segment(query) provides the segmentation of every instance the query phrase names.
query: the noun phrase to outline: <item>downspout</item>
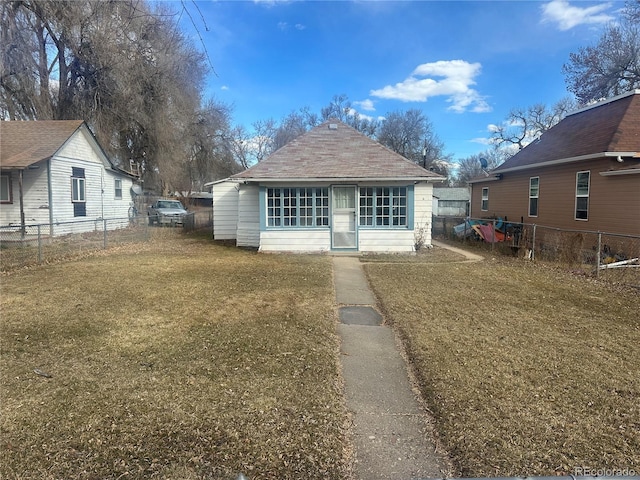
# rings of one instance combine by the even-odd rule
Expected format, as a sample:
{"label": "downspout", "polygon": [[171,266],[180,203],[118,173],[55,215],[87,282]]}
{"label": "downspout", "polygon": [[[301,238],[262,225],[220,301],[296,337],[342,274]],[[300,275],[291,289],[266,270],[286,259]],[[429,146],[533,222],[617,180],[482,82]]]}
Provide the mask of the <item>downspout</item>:
{"label": "downspout", "polygon": [[23,169],[20,169],[19,172],[18,184],[19,188],[19,202],[20,216],[21,234],[21,238],[24,239],[26,233],[25,218],[24,210],[23,191]]}
{"label": "downspout", "polygon": [[54,236],[53,221],[53,203],[52,205],[53,197],[52,192],[51,169],[51,158],[47,162],[47,183],[48,191],[49,217],[49,234],[52,238]]}

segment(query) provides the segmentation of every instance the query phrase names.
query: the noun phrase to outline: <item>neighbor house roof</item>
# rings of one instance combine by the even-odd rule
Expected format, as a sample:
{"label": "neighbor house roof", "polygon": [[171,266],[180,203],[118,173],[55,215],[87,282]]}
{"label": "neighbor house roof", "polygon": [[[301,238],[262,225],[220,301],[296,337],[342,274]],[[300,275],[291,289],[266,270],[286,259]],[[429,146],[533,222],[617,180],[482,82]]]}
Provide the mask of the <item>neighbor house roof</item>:
{"label": "neighbor house roof", "polygon": [[80,120],[64,120],[60,121],[0,121],[0,165],[4,168],[25,168],[40,161],[50,159],[80,127],[84,122]]}
{"label": "neighbor house roof", "polygon": [[437,181],[445,178],[419,166],[345,124],[336,120],[329,120],[314,128],[287,144],[256,165],[230,178],[240,180],[287,181],[335,180],[428,180]]}
{"label": "neighbor house roof", "polygon": [[437,197],[439,200],[458,201],[470,201],[470,190],[466,187],[450,187],[442,188],[434,187],[433,192],[433,196]]}
{"label": "neighbor house roof", "polygon": [[134,175],[113,165],[83,120],[37,120],[35,121],[0,121],[0,166],[4,169],[24,169],[36,163],[52,158],[78,130],[84,129],[93,140],[97,148],[104,156],[103,160],[105,167],[116,173],[134,178]]}
{"label": "neighbor house roof", "polygon": [[570,114],[535,140],[490,173],[498,173],[534,167],[609,156],[636,157],[640,154],[640,90],[636,90],[587,107]]}

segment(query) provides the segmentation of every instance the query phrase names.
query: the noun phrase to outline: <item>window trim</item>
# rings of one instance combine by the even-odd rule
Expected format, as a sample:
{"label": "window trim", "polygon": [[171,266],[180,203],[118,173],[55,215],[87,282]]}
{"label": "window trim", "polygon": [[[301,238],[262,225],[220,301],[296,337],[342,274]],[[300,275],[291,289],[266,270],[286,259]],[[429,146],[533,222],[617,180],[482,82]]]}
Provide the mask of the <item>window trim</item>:
{"label": "window trim", "polygon": [[[539,205],[540,178],[539,176],[529,177],[529,202],[528,217],[538,217]],[[532,184],[533,180],[537,180],[536,190],[536,194],[532,196]],[[535,213],[532,214],[532,201],[535,200]]]}
{"label": "window trim", "polygon": [[481,211],[488,211],[489,201],[489,187],[482,187],[481,196]]}
{"label": "window trim", "polygon": [[[576,172],[575,196],[574,213],[574,220],[579,221],[588,221],[589,213],[590,182],[591,177],[590,174],[590,170],[585,171],[580,171]],[[579,194],[578,190],[579,180],[581,174],[587,174],[587,185],[586,194]],[[578,199],[586,198],[585,218],[578,218]]]}
{"label": "window trim", "polygon": [[72,167],[71,186],[71,202],[73,207],[74,217],[86,217],[86,187],[85,168]]}
{"label": "window trim", "polygon": [[[393,186],[359,186],[358,193],[357,208],[359,227],[365,229],[379,229],[383,230],[396,229],[410,229],[412,226],[412,191],[410,186],[399,185]],[[363,204],[363,199],[371,199],[371,204]],[[371,188],[371,196],[365,191]],[[387,195],[383,194],[386,189],[388,191]],[[388,197],[388,204],[384,203]],[[386,218],[388,223],[383,223]],[[397,223],[393,222],[397,219]],[[367,222],[371,219],[371,223]]]}
{"label": "window trim", "polygon": [[6,172],[8,173],[4,173],[0,174],[0,182],[5,179],[6,179],[7,185],[7,190],[8,196],[7,200],[0,198],[0,204],[13,204],[12,178],[11,173],[12,172]]}
{"label": "window trim", "polygon": [[[72,177],[71,180],[72,184],[71,193],[71,199],[72,203],[86,203],[86,179],[82,177]],[[77,196],[75,195],[77,191]]]}
{"label": "window trim", "polygon": [[114,178],[114,195],[116,200],[120,200],[123,198],[123,194],[122,179],[120,179],[116,178],[115,180]]}
{"label": "window trim", "polygon": [[[324,186],[294,187],[272,186],[265,186],[263,191],[264,205],[262,209],[264,216],[264,228],[269,229],[329,229],[330,223],[329,187]],[[308,212],[301,212],[302,208],[311,210],[311,216],[305,214]],[[279,195],[270,197],[271,191],[279,191]],[[301,225],[302,218],[306,224],[311,217],[311,225]],[[301,199],[305,199],[305,204],[301,206]],[[275,200],[270,206],[270,199]],[[284,196],[286,190],[288,195]],[[311,192],[311,196],[306,195]]]}

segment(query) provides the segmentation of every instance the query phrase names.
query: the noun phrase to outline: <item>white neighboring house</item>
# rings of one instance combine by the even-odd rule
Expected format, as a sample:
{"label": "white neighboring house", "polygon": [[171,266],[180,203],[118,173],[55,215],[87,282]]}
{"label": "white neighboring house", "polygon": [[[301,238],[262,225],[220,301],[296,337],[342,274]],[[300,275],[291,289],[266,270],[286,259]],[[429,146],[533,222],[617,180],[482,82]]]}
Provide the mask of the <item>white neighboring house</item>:
{"label": "white neighboring house", "polygon": [[103,219],[122,219],[107,222],[107,228],[114,229],[128,225],[129,210],[131,206],[135,176],[118,168],[112,164],[84,121],[76,120],[55,121],[0,121],[0,227],[5,231],[13,229],[25,231],[29,225],[43,225],[42,235],[62,235],[103,229]]}
{"label": "white neighboring house", "polygon": [[214,239],[235,239],[238,246],[256,247],[261,251],[314,252],[414,252],[418,242],[426,246],[431,244],[432,191],[434,182],[441,182],[444,178],[419,166],[337,120],[329,120],[292,141],[258,164],[238,174],[212,184],[213,195]]}

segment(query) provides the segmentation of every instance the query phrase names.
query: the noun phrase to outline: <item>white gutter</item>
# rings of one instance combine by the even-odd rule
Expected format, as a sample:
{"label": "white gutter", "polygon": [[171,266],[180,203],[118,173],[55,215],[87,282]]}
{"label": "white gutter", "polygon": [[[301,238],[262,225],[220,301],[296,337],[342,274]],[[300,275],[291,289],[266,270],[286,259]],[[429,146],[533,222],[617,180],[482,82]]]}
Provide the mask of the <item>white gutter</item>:
{"label": "white gutter", "polygon": [[640,168],[630,168],[632,169],[627,169],[611,170],[599,172],[599,175],[604,176],[612,176],[623,175],[636,174],[640,174]]}
{"label": "white gutter", "polygon": [[237,177],[235,178],[229,178],[230,181],[241,182],[281,183],[303,183],[315,182],[334,183],[338,182],[343,183],[366,182],[402,182],[431,181],[436,182],[445,181],[447,177],[338,177],[330,177],[326,178],[320,177],[307,177],[293,178],[289,177],[281,178],[243,177]]}
{"label": "white gutter", "polygon": [[508,172],[512,172],[542,167],[558,165],[569,163],[595,159],[606,157],[622,158],[625,157],[635,157],[639,152],[603,152],[601,153],[597,153],[549,161],[530,164],[514,167],[502,169],[498,167],[498,169],[492,171],[492,174]]}

